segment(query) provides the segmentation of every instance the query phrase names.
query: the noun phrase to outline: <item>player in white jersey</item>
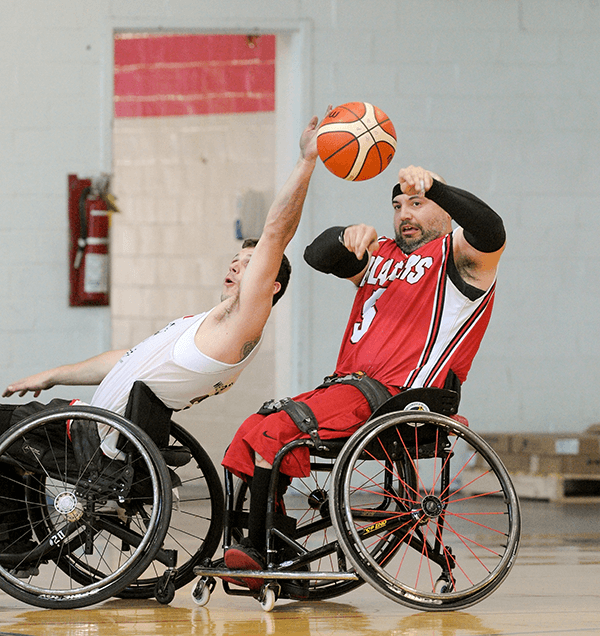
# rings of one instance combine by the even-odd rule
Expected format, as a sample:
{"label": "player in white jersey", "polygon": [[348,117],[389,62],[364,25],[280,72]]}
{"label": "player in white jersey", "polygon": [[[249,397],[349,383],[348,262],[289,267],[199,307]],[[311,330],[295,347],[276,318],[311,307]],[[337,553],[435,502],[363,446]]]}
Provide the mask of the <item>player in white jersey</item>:
{"label": "player in white jersey", "polygon": [[[124,414],[129,392],[136,380],[142,380],[167,407],[181,409],[230,387],[255,354],[272,307],[285,291],[289,277],[290,267],[284,253],[298,226],[309,183],[317,159],[316,134],[319,118],[313,117],[300,137],[300,156],[290,175],[270,207],[260,239],[246,241],[231,263],[224,281],[220,303],[207,312],[196,316],[180,318],[129,351],[109,351],[79,363],[65,365],[41,372],[10,384],[3,392],[3,397],[23,396],[31,391],[36,398],[44,390],[57,385],[99,385],[91,404]],[[19,475],[2,473],[0,479],[6,489],[0,497],[0,551],[24,552],[32,549],[32,539],[20,531],[15,535],[19,515],[8,491],[11,485],[16,488],[20,479]],[[19,420],[18,406],[0,404],[0,433]],[[116,430],[100,431],[103,451],[110,456],[118,456]]]}
{"label": "player in white jersey", "polygon": [[[276,197],[268,213],[260,240],[245,244],[232,261],[224,281],[221,302],[207,313],[197,317],[195,331],[185,331],[178,336],[186,339],[186,347],[181,346],[179,338],[169,344],[170,349],[160,351],[165,341],[160,335],[173,334],[177,324],[184,324],[176,321],[131,351],[109,351],[82,362],[58,367],[30,376],[9,385],[3,393],[3,398],[32,392],[35,398],[44,390],[57,385],[101,385],[91,403],[123,414],[128,389],[136,379],[144,380],[168,407],[181,408],[217,392],[215,388],[207,387],[206,373],[212,376],[216,369],[224,375],[218,381],[231,386],[258,344],[273,305],[285,290],[286,281],[284,251],[297,229],[308,186],[317,159],[316,136],[318,118],[314,116],[300,138],[300,156],[290,176]],[[125,390],[113,379],[123,374],[128,378]],[[168,365],[164,355],[173,357]]]}

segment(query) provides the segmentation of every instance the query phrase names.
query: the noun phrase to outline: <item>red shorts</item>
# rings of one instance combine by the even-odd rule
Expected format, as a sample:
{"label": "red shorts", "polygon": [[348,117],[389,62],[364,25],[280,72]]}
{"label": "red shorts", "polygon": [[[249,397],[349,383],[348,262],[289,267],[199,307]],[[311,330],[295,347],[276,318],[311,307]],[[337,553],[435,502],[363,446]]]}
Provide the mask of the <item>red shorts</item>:
{"label": "red shorts", "polygon": [[[276,454],[284,445],[294,440],[309,437],[298,429],[287,413],[281,411],[270,415],[254,414],[245,420],[238,430],[223,459],[222,465],[234,474],[241,477],[254,475],[255,452],[272,464]],[[318,434],[322,440],[349,437],[367,420],[371,413],[368,403],[359,389],[348,384],[335,384],[327,387],[302,394],[293,399],[306,403],[311,409],[318,423]],[[310,470],[309,449],[302,446],[287,454],[281,465],[281,472],[293,477],[309,476]]]}

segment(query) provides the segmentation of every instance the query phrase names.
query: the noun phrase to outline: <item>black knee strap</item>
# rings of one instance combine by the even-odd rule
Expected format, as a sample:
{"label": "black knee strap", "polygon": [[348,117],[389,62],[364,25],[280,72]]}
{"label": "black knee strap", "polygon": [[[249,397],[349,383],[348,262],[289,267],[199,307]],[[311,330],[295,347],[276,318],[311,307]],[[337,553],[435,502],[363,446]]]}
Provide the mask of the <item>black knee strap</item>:
{"label": "black knee strap", "polygon": [[363,372],[360,371],[342,376],[329,376],[325,378],[323,383],[317,388],[325,388],[334,384],[348,384],[354,386],[359,389],[369,404],[372,413],[392,396],[389,390],[380,382],[370,377]]}
{"label": "black knee strap", "polygon": [[267,415],[281,411],[286,412],[300,431],[310,436],[318,450],[324,446],[318,434],[318,423],[312,411],[308,405],[302,402],[287,397],[276,401],[274,399],[264,403],[257,413]]}

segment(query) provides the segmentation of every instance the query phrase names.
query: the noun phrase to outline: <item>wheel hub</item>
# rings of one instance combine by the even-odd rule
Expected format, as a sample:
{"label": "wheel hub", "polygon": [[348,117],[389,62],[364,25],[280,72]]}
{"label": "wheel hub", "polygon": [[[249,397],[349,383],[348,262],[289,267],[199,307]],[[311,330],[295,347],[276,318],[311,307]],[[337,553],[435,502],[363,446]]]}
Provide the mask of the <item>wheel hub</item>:
{"label": "wheel hub", "polygon": [[323,519],[328,517],[330,512],[329,509],[328,493],[323,489],[318,488],[311,492],[308,498],[308,505],[314,510],[318,511]]}
{"label": "wheel hub", "polygon": [[424,514],[430,519],[439,517],[442,513],[444,509],[443,505],[439,498],[433,495],[427,495],[421,502],[421,509]]}
{"label": "wheel hub", "polygon": [[66,517],[70,521],[76,521],[80,519],[83,514],[83,507],[77,498],[74,492],[67,491],[63,491],[55,498],[54,503],[55,510],[60,514]]}
{"label": "wheel hub", "polygon": [[326,492],[322,489],[316,489],[310,493],[308,497],[308,503],[311,508],[316,510],[320,510],[323,505],[327,502],[328,496]]}

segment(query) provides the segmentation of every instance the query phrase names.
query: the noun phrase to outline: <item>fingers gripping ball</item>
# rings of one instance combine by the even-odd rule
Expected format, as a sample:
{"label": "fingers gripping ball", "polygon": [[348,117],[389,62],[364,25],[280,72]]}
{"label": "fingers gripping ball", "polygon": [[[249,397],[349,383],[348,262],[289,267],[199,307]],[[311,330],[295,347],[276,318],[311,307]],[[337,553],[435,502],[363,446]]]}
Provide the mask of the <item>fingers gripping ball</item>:
{"label": "fingers gripping ball", "polygon": [[390,164],[396,149],[396,133],[393,124],[384,112],[369,103],[351,102],[336,107],[323,120],[317,132],[317,147],[319,155],[325,165],[333,174],[346,180],[357,181],[369,179],[378,175]]}

